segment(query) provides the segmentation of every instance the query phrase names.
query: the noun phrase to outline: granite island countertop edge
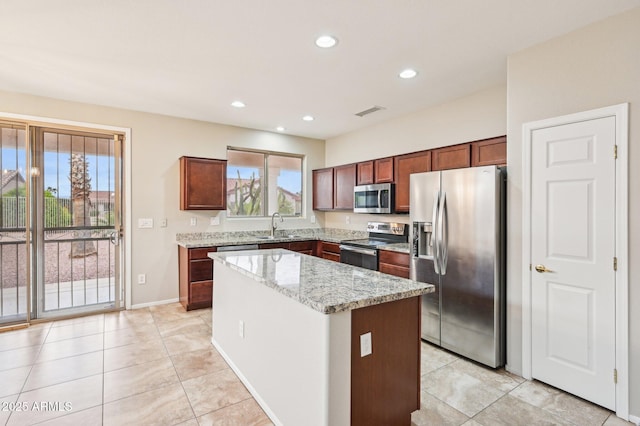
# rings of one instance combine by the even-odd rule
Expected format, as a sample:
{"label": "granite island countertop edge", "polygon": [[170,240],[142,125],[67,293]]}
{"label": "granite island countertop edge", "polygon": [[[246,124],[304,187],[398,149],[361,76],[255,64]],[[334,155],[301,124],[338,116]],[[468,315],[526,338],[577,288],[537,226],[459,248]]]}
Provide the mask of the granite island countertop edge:
{"label": "granite island countertop edge", "polygon": [[[336,313],[423,295],[434,291],[435,287],[431,284],[419,282],[328,260],[289,251],[284,249],[264,249],[238,252],[209,253],[209,257],[250,278],[314,310],[324,314]],[[304,256],[307,262],[315,266],[330,268],[339,276],[331,276],[326,283],[322,283],[320,290],[327,297],[334,297],[345,290],[354,292],[354,287],[345,285],[355,274],[359,278],[367,279],[384,287],[392,286],[376,294],[370,294],[371,289],[365,285],[362,292],[351,293],[346,300],[324,301],[319,299],[317,286],[313,288],[313,297],[293,290],[286,286],[282,286],[273,280],[267,278],[263,275],[259,275],[228,261],[227,257],[240,256],[261,256],[260,261],[266,256],[280,255],[284,253],[297,256]],[[316,274],[311,277],[305,277],[305,273],[301,271],[301,281],[306,285],[308,280],[317,280],[326,275]]]}

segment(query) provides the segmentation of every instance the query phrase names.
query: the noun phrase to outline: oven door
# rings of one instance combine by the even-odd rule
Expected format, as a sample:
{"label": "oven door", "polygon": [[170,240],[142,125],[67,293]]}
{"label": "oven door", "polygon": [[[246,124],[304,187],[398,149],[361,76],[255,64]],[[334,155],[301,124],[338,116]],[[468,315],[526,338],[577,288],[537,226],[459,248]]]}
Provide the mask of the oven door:
{"label": "oven door", "polygon": [[368,269],[378,271],[378,250],[345,245],[340,245],[340,262],[343,263]]}

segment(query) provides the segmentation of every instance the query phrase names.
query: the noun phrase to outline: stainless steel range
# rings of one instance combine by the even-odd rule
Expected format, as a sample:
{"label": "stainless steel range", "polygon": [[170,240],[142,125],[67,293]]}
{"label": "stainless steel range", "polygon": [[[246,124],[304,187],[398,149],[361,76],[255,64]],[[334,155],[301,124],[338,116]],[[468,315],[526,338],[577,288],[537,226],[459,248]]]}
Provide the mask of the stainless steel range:
{"label": "stainless steel range", "polygon": [[385,245],[396,243],[404,243],[408,242],[408,225],[401,223],[379,222],[368,222],[367,229],[369,233],[368,238],[343,241],[340,246],[340,262],[373,270],[378,270],[378,249]]}

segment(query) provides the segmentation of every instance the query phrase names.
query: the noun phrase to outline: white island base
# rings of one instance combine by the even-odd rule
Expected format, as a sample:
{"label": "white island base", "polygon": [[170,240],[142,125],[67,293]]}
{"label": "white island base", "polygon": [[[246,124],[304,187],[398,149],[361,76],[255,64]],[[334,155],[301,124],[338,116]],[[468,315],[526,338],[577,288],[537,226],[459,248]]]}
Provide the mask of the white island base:
{"label": "white island base", "polygon": [[[244,271],[233,269],[212,255],[214,260],[213,327],[212,342],[275,425],[343,425],[410,424],[410,413],[419,408],[420,354],[419,332],[420,304],[419,296],[328,314],[320,312],[258,281]],[[361,358],[360,334],[371,333],[372,353]]]}

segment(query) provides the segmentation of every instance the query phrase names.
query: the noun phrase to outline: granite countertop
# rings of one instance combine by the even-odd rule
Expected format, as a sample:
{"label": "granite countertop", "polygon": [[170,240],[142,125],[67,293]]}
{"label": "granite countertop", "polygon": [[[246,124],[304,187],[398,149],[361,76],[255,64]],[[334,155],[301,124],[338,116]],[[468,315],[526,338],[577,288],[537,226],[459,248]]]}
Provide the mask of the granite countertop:
{"label": "granite countertop", "polygon": [[315,310],[325,314],[340,312],[426,294],[434,291],[434,285],[414,281],[370,270],[339,263],[282,249],[257,250],[209,253],[209,257]]}
{"label": "granite countertop", "polygon": [[[289,242],[315,240],[319,240],[336,243],[340,243],[345,240],[367,238],[368,232],[329,228],[305,228],[301,229],[277,230],[274,239],[267,239],[268,233],[264,231],[217,232],[191,233],[177,234],[176,239],[177,244],[186,248],[214,247],[240,245],[247,244],[259,244]],[[405,253],[409,253],[409,243],[397,243],[380,247],[380,249]]]}

